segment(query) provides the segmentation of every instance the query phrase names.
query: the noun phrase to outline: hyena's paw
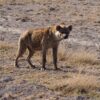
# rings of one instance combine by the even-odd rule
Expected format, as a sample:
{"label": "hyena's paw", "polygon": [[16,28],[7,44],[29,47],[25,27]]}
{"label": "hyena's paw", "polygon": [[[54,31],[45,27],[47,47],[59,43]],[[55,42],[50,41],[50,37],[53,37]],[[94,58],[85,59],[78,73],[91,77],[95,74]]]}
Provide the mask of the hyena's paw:
{"label": "hyena's paw", "polygon": [[27,66],[27,68],[32,69],[30,68],[35,69],[36,68],[35,65],[31,65]]}
{"label": "hyena's paw", "polygon": [[14,65],[16,68],[20,68],[18,64],[16,62]]}
{"label": "hyena's paw", "polygon": [[35,65],[31,65],[31,68],[34,68],[32,69],[36,68]]}
{"label": "hyena's paw", "polygon": [[44,71],[47,69],[43,67],[39,70]]}
{"label": "hyena's paw", "polygon": [[57,68],[53,68],[58,71],[62,69],[56,67]]}

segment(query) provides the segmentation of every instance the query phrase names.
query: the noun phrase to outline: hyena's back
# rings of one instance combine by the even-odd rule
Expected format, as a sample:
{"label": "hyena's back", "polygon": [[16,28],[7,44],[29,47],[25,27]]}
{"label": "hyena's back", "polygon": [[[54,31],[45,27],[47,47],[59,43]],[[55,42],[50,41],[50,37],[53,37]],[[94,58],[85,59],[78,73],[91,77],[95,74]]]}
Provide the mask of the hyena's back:
{"label": "hyena's back", "polygon": [[[19,39],[19,46],[21,48],[21,45],[23,47],[23,50],[24,48],[26,49],[26,48],[30,48],[35,50],[35,49],[41,49],[41,42],[42,42],[44,36],[45,37],[46,35],[48,35],[48,29],[35,29],[35,30],[29,30],[21,34],[20,39]],[[25,47],[27,47],[25,48]],[[24,46],[23,45],[24,45]]]}

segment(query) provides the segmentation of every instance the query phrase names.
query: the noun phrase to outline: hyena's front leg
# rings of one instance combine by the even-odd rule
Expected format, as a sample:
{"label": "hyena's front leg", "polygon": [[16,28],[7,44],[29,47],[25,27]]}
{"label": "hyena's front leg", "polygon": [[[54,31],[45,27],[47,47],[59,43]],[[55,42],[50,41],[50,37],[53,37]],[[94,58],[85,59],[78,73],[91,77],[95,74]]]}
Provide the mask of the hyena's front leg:
{"label": "hyena's front leg", "polygon": [[57,56],[58,46],[54,47],[53,48],[53,61],[55,69],[55,70],[59,69],[57,67]]}
{"label": "hyena's front leg", "polygon": [[47,69],[45,68],[46,60],[46,55],[47,49],[44,47],[42,47],[42,70],[43,70]]}
{"label": "hyena's front leg", "polygon": [[42,70],[43,70],[47,69],[45,68],[46,60],[47,46],[47,36],[45,35],[42,40],[41,42],[42,48]]}

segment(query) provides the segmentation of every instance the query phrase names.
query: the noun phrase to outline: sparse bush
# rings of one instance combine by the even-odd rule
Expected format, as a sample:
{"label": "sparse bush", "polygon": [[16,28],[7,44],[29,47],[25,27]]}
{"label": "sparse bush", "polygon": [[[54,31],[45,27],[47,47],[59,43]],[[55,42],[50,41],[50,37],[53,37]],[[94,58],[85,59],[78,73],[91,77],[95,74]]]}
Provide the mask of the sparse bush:
{"label": "sparse bush", "polygon": [[100,83],[98,81],[97,77],[93,76],[83,75],[79,74],[79,75],[74,76],[71,78],[67,80],[67,82],[68,86],[65,87],[63,91],[64,94],[68,93],[72,93],[75,92],[79,94],[82,93],[80,94],[84,94],[95,91],[97,88],[100,88]]}
{"label": "sparse bush", "polygon": [[96,53],[93,53],[81,50],[75,51],[62,52],[65,50],[62,51],[62,49],[59,53],[59,60],[63,61],[67,61],[65,62],[70,65],[75,65],[73,66],[77,65],[75,66],[89,65],[100,65],[100,63],[97,59],[97,57]]}

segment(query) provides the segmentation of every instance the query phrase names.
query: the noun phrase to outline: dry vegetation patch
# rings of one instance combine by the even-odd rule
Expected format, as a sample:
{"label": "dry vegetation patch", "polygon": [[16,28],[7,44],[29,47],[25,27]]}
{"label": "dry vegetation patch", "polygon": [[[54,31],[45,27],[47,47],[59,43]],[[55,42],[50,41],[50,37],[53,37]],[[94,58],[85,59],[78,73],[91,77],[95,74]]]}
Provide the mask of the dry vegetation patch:
{"label": "dry vegetation patch", "polygon": [[50,89],[54,91],[58,91],[62,94],[60,95],[68,95],[83,94],[94,94],[92,93],[96,94],[96,91],[99,87],[100,89],[100,84],[97,77],[93,76],[84,75],[78,74],[80,75],[76,75],[69,78],[67,77],[63,77],[63,76],[59,78],[57,76],[55,77],[45,77],[45,78],[41,80],[42,85],[43,85]]}
{"label": "dry vegetation patch", "polygon": [[100,83],[98,79],[98,77],[91,75],[82,74],[68,73],[70,74],[66,73],[59,74],[59,72],[55,73],[48,73],[47,71],[45,72],[40,72],[42,71],[36,72],[38,71],[34,72],[28,73],[26,76],[25,74],[19,77],[16,77],[17,81],[16,79],[16,83],[20,83],[20,81],[24,79],[28,81],[29,82],[31,82],[39,85],[44,86],[49,89],[53,91],[57,91],[58,92],[62,95],[65,96],[70,95],[74,96],[72,95],[80,95],[78,94],[87,95],[92,95],[92,96],[96,95],[100,97],[100,93],[95,92],[99,89],[100,89]]}
{"label": "dry vegetation patch", "polygon": [[11,43],[12,44],[10,44],[6,42],[0,42],[0,52],[7,52],[5,51],[13,50],[15,47],[15,45]]}
{"label": "dry vegetation patch", "polygon": [[75,51],[71,51],[69,50],[68,52],[64,52],[60,51],[59,54],[59,60],[64,61],[66,61],[66,64],[74,66],[81,66],[92,65],[90,66],[96,65],[100,65],[100,61],[97,60],[97,54],[92,52],[85,51],[81,50]]}
{"label": "dry vegetation patch", "polygon": [[0,42],[0,51],[6,51],[13,48],[13,46],[12,45],[5,42]]}
{"label": "dry vegetation patch", "polygon": [[0,42],[0,56],[3,61],[5,57],[6,58],[9,58],[14,59],[14,58],[16,54],[16,49],[15,45],[4,42]]}
{"label": "dry vegetation patch", "polygon": [[[64,85],[61,86],[64,86],[63,91],[64,94],[71,93],[82,93],[80,94],[90,93],[94,92],[96,89],[100,88],[100,83],[98,81],[97,77],[93,76],[84,75],[78,74],[80,75],[76,75],[69,79],[63,82],[64,83],[68,83]],[[58,90],[60,89],[59,87]]]}

